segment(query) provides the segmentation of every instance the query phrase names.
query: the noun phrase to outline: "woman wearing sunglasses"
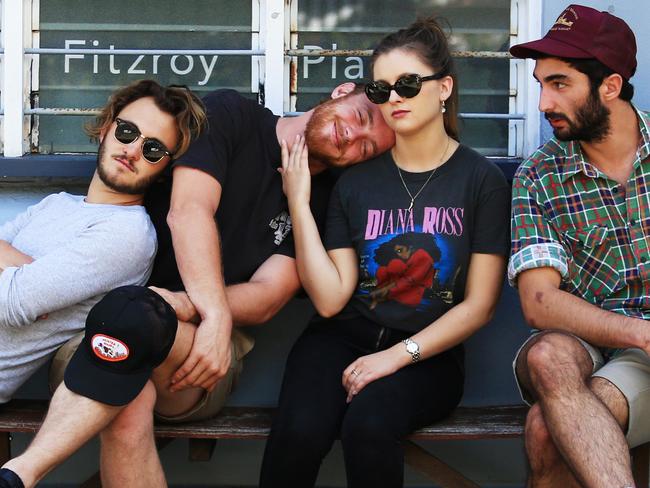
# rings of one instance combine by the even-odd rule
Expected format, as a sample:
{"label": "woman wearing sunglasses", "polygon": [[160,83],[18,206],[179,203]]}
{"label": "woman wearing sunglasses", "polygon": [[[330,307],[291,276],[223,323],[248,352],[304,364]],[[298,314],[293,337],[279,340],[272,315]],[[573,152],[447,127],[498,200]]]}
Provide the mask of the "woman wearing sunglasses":
{"label": "woman wearing sunglasses", "polygon": [[374,52],[371,60],[373,81],[366,85],[367,98],[379,105],[384,119],[397,135],[394,149],[347,171],[338,182],[331,199],[325,243],[321,241],[308,205],[310,192],[307,150],[302,140],[293,141],[291,152],[283,143],[283,180],[292,218],[298,268],[303,285],[320,315],[314,318],[294,346],[287,362],[278,409],[265,454],[261,477],[261,487],[311,487],[315,483],[320,464],[337,437],[341,438],[349,487],[399,487],[403,485],[403,453],[399,442],[414,430],[448,416],[462,398],[464,375],[462,342],[491,319],[501,289],[509,239],[509,186],[500,170],[477,153],[457,141],[457,86],[445,33],[434,19],[425,19],[384,38]]}

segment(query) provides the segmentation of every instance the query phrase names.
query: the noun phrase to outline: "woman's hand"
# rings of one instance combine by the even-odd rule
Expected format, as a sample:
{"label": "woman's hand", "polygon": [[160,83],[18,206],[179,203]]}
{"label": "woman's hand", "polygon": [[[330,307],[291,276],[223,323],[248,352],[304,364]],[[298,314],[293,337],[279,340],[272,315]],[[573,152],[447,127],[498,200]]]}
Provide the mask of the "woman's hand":
{"label": "woman's hand", "polygon": [[283,190],[291,206],[302,203],[309,204],[311,187],[311,175],[309,170],[308,157],[308,150],[303,136],[298,135],[295,139],[290,151],[285,140],[281,140],[282,168],[277,169],[282,174]]}
{"label": "woman's hand", "polygon": [[376,380],[394,373],[406,365],[410,363],[410,359],[403,346],[400,350],[398,343],[397,345],[385,350],[358,358],[354,361],[344,370],[342,378],[342,383],[348,394],[346,401],[349,403],[365,386]]}

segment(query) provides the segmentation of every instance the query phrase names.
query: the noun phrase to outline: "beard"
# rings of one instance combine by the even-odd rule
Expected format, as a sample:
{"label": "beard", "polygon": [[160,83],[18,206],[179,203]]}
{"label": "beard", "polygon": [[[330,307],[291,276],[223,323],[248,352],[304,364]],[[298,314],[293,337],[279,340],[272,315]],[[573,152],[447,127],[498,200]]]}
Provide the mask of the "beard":
{"label": "beard", "polygon": [[336,105],[342,99],[333,99],[322,103],[315,108],[311,118],[307,122],[304,133],[306,144],[309,150],[309,157],[317,160],[330,167],[335,166],[343,151],[339,151],[331,142],[331,134],[332,126],[336,118]]}
{"label": "beard", "polygon": [[110,160],[110,157],[107,158],[105,144],[103,140],[99,146],[97,156],[97,173],[101,181],[109,188],[119,193],[131,195],[140,195],[144,194],[146,190],[153,182],[157,176],[157,173],[146,177],[138,177],[137,170],[135,174],[137,178],[134,182],[128,183],[123,183],[119,181],[116,175],[111,175],[107,170],[107,165]]}
{"label": "beard", "polygon": [[597,89],[591,89],[588,98],[581,106],[577,108],[575,115],[575,121],[570,120],[565,114],[550,112],[544,114],[546,119],[561,119],[567,121],[567,127],[562,129],[554,128],[553,131],[554,135],[559,141],[565,141],[600,142],[610,133],[610,110],[603,105],[598,95]]}

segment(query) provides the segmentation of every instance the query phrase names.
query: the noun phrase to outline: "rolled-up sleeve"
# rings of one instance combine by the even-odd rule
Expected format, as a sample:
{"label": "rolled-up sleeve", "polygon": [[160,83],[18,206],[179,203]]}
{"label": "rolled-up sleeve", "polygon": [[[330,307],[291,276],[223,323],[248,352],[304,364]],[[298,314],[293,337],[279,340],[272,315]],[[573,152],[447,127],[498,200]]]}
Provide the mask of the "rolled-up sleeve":
{"label": "rolled-up sleeve", "polygon": [[534,191],[532,183],[525,176],[517,175],[513,181],[512,194],[511,245],[511,255],[508,267],[508,279],[511,286],[516,287],[517,276],[523,271],[536,268],[549,267],[556,269],[565,281],[568,276],[568,258],[557,232],[545,214],[543,203],[539,201],[538,193]]}

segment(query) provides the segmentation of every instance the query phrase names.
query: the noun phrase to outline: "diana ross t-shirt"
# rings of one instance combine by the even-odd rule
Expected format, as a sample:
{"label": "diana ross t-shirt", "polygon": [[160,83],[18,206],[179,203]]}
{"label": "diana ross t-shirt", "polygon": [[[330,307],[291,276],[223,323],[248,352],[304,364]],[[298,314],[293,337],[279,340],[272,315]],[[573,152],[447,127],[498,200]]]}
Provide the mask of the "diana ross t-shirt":
{"label": "diana ross t-shirt", "polygon": [[[359,281],[353,297],[338,317],[345,319],[360,314],[384,326],[415,333],[430,324],[463,299],[471,253],[508,255],[509,241],[510,188],[503,174],[498,167],[468,147],[460,145],[450,159],[437,169],[425,185],[430,172],[418,173],[402,172],[403,184],[390,151],[346,171],[338,181],[330,201],[325,242],[327,250],[353,247],[359,258]],[[422,189],[410,211],[411,198],[405,189],[404,183],[414,196]]]}

